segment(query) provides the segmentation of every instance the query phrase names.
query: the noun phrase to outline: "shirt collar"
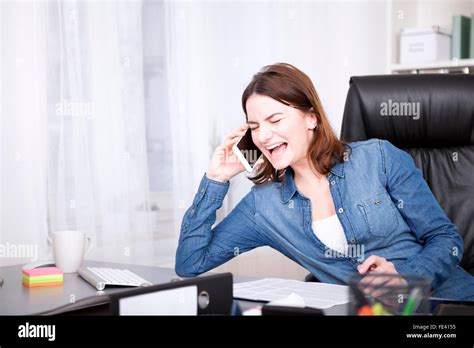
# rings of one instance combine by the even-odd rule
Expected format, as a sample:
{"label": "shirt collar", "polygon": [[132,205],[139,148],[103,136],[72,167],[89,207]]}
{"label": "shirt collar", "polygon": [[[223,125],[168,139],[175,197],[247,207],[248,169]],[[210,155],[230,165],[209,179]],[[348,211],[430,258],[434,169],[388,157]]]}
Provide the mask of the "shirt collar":
{"label": "shirt collar", "polygon": [[[294,180],[294,172],[292,168],[288,167],[285,172],[282,183],[281,190],[281,196],[283,203],[287,203],[293,196],[297,190]],[[344,162],[337,163],[331,168],[330,173],[344,179]]]}
{"label": "shirt collar", "polygon": [[292,198],[296,191],[296,186],[294,180],[294,172],[292,168],[288,167],[285,172],[282,183],[281,189],[282,199],[283,203],[286,203]]}
{"label": "shirt collar", "polygon": [[335,175],[341,178],[344,178],[344,161],[336,163],[331,169],[330,172]]}

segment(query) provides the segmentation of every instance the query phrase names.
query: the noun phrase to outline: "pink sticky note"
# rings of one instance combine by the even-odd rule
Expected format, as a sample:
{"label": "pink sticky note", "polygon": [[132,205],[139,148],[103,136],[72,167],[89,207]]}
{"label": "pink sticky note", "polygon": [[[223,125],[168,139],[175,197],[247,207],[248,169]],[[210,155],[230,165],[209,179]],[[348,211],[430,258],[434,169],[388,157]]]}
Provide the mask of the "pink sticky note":
{"label": "pink sticky note", "polygon": [[46,267],[42,268],[36,268],[23,270],[23,273],[30,277],[33,276],[51,275],[54,274],[63,274],[63,273],[60,268],[54,267]]}

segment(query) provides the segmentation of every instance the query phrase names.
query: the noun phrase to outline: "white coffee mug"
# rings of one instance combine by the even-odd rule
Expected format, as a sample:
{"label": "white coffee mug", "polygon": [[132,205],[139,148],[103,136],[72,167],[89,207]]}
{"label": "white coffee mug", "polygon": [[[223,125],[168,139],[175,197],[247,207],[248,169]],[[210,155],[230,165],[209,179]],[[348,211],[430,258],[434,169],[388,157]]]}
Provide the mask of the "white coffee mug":
{"label": "white coffee mug", "polygon": [[55,265],[65,273],[75,273],[82,263],[85,255],[92,249],[92,238],[86,235],[84,232],[75,230],[65,230],[63,231],[59,231],[53,232],[51,237],[48,237],[48,241],[52,244],[54,257]]}

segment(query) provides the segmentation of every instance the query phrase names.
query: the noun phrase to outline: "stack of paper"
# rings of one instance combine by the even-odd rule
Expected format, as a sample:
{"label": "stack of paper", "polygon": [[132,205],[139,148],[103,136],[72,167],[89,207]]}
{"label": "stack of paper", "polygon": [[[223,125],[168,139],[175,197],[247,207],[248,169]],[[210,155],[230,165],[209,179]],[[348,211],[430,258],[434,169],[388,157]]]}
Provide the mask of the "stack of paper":
{"label": "stack of paper", "polygon": [[332,306],[349,302],[349,290],[348,286],[314,282],[305,282],[294,280],[290,280],[274,278],[266,278],[260,280],[234,284],[233,288],[234,294],[234,298],[246,299],[256,301],[275,301],[295,294],[301,297],[304,301],[304,306],[322,309],[331,307]]}
{"label": "stack of paper", "polygon": [[46,268],[41,268],[27,269],[22,271],[22,282],[24,286],[31,287],[38,287],[57,286],[63,284],[63,272],[59,268],[53,267],[44,267]]}

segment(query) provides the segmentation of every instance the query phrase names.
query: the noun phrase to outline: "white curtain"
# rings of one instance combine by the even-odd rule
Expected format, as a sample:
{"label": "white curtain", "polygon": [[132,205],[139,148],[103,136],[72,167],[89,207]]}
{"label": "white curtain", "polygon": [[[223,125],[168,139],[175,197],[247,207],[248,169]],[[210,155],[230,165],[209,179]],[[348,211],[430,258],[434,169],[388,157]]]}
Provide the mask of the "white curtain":
{"label": "white curtain", "polygon": [[[47,233],[69,229],[82,230],[93,237],[94,243],[89,259],[137,263],[152,263],[156,255],[151,220],[146,143],[142,33],[142,3],[138,1],[96,2],[55,1],[39,2],[2,2],[2,87],[3,91],[1,140],[2,146],[2,173],[1,190],[2,212],[0,242],[10,247],[8,255],[0,260],[3,264],[23,262],[22,255],[13,256],[13,249],[26,245],[37,246],[39,259],[48,258],[50,249],[46,243]],[[34,258],[30,253],[26,258]]]}
{"label": "white curtain", "polygon": [[[10,264],[37,257],[40,252],[43,256],[47,251],[46,242],[47,230],[46,181],[47,153],[46,134],[46,66],[45,62],[46,12],[45,6],[40,4],[14,3],[9,2],[1,4],[1,25],[2,29],[1,64],[2,77],[1,124],[1,212],[0,240],[3,253],[0,259],[0,264]],[[21,249],[30,253],[15,253]]]}

